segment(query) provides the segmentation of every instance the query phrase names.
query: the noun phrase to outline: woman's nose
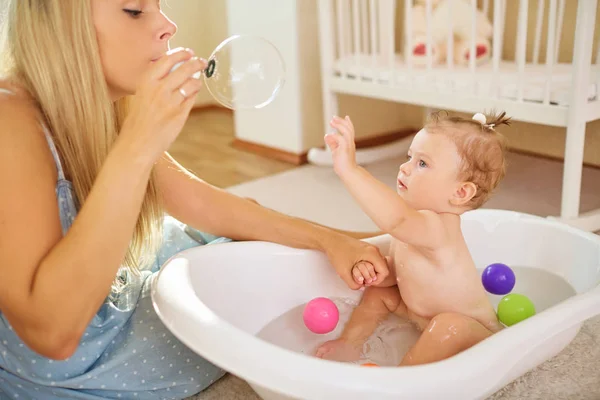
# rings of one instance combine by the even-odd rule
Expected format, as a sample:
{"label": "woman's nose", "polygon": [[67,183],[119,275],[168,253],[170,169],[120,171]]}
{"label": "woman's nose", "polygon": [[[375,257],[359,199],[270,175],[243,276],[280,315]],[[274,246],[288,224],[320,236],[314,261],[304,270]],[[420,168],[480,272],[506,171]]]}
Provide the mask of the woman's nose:
{"label": "woman's nose", "polygon": [[167,41],[171,39],[175,35],[177,31],[177,25],[165,15],[161,13],[162,19],[161,23],[161,27],[159,31],[159,40],[163,41]]}

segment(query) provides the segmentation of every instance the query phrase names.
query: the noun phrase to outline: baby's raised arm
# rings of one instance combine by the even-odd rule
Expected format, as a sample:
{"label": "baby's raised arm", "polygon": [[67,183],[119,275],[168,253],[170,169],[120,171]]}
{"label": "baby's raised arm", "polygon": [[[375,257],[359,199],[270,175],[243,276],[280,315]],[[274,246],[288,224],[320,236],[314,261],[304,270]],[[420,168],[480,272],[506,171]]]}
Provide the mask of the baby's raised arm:
{"label": "baby's raised arm", "polygon": [[435,248],[442,245],[446,237],[446,229],[442,219],[436,212],[415,210],[411,207],[394,191],[371,175],[361,166],[356,165],[355,158],[354,129],[349,117],[343,119],[335,117],[331,124],[339,133],[328,134],[324,139],[331,149],[334,163],[334,169],[348,190],[363,210],[374,222],[380,229],[403,242],[420,247]]}

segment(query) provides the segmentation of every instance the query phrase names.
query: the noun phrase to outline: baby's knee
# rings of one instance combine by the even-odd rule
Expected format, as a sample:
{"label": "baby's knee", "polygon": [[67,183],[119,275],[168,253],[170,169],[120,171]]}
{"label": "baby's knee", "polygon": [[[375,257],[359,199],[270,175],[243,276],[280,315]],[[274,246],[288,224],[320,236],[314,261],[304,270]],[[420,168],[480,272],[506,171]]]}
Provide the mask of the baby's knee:
{"label": "baby's knee", "polygon": [[476,320],[468,316],[457,313],[440,313],[431,320],[427,329],[428,332],[446,340],[454,338],[460,342],[468,343],[470,346],[482,340],[491,335],[492,333]]}
{"label": "baby's knee", "polygon": [[446,313],[441,313],[432,318],[428,326],[428,330],[432,330],[432,329],[444,331],[462,330],[467,326],[469,317],[457,313],[445,312]]}
{"label": "baby's knee", "polygon": [[390,312],[394,312],[398,308],[401,303],[401,298],[397,285],[392,287],[370,287],[366,288],[363,297],[363,302],[369,304],[379,304],[383,303],[387,307]]}

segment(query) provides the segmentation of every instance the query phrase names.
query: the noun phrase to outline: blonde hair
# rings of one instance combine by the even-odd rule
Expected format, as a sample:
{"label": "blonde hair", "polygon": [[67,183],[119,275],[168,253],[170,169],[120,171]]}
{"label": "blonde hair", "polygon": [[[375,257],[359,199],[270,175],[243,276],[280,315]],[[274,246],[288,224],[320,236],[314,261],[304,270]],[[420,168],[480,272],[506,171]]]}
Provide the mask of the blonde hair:
{"label": "blonde hair", "polygon": [[[3,38],[0,42],[0,73],[18,83],[32,98],[40,110],[58,148],[67,177],[72,181],[78,202],[82,205],[89,194],[96,178],[120,130],[128,110],[128,98],[112,103],[103,73],[89,0],[8,0],[8,15],[4,16]],[[154,260],[162,237],[161,229],[163,212],[153,175],[149,182],[134,233],[122,266],[136,273]]]}
{"label": "blonde hair", "polygon": [[468,119],[457,116],[451,116],[446,111],[431,114],[425,128],[430,133],[440,132],[447,135],[454,143],[462,160],[460,167],[458,179],[473,183],[477,188],[477,192],[466,206],[472,209],[476,209],[480,207],[487,201],[506,174],[506,140],[495,128],[501,125],[510,125],[510,119],[505,112],[485,114],[485,123],[472,119]]}

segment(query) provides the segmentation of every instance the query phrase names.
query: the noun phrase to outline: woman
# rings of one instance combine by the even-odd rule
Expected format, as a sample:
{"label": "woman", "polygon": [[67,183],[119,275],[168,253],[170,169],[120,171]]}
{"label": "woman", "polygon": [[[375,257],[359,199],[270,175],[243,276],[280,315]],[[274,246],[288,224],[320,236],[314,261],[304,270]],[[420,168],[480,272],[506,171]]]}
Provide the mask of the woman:
{"label": "woman", "polygon": [[[116,398],[185,398],[204,389],[224,373],[186,348],[167,331],[153,311],[148,291],[152,277],[166,259],[178,251],[216,240],[265,240],[299,248],[318,249],[326,253],[341,278],[353,289],[358,289],[349,272],[358,261],[367,260],[370,269],[379,271],[377,283],[388,275],[384,259],[375,247],[337,231],[277,213],[213,187],[190,174],[166,153],[185,122],[202,83],[190,77],[206,65],[183,48],[164,54],[177,27],[163,15],[157,0],[10,0],[2,54],[3,79],[0,84],[0,181],[3,193],[0,200],[0,394],[10,398],[77,399]],[[180,61],[185,63],[173,73],[168,72]]]}

